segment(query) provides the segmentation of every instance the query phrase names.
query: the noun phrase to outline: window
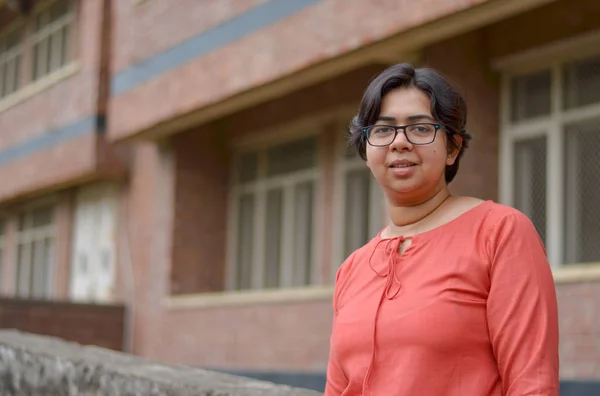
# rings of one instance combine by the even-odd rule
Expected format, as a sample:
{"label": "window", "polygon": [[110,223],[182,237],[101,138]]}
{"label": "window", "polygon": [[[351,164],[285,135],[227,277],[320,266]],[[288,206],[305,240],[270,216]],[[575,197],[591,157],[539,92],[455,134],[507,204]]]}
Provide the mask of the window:
{"label": "window", "polygon": [[17,296],[23,298],[47,298],[51,296],[52,288],[52,275],[54,267],[55,234],[54,225],[54,206],[41,206],[34,209],[23,212],[18,216],[17,251],[16,286]]}
{"label": "window", "polygon": [[317,187],[317,162],[318,146],[316,136],[269,147],[262,150],[241,153],[236,159],[234,167],[235,182],[232,193],[233,220],[232,253],[230,288],[240,290],[305,286],[313,282],[313,274],[315,230],[315,199]]}
{"label": "window", "polygon": [[73,33],[74,15],[74,0],[55,0],[47,3],[41,8],[21,20],[14,22],[4,31],[0,33],[0,99],[8,96],[23,87],[53,73],[67,65],[72,58],[71,45]]}
{"label": "window", "polygon": [[53,2],[46,8],[41,11],[35,16],[34,31],[32,41],[33,57],[32,78],[33,82],[53,72],[66,65],[69,59],[69,39],[72,28],[73,15],[72,11],[72,1],[68,0],[58,0]]}
{"label": "window", "polygon": [[11,29],[4,33],[0,38],[0,99],[15,92],[19,87],[19,82],[21,75],[22,53],[22,27],[18,26]]}
{"label": "window", "polygon": [[[353,251],[361,247],[374,237],[384,227],[384,197],[381,189],[375,180],[370,170],[352,147],[345,150],[339,163],[337,180],[339,184],[337,204],[338,208],[336,225],[338,237],[338,245],[334,260],[335,271]],[[345,148],[347,142],[343,142]]]}
{"label": "window", "polygon": [[554,265],[563,264],[600,262],[600,212],[596,208],[600,191],[600,79],[600,56],[590,56],[580,59],[555,62],[544,68],[529,72],[507,74],[504,90],[503,160],[503,200],[529,215],[546,245],[550,260]]}

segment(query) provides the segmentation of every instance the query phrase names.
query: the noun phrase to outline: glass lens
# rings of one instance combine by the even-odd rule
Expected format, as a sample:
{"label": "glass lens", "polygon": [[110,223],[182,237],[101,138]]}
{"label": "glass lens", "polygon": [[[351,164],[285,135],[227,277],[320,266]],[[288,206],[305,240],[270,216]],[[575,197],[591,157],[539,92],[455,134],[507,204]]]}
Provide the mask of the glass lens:
{"label": "glass lens", "polygon": [[[405,127],[407,139],[414,144],[428,144],[434,141],[436,130],[436,125],[429,123],[421,123],[417,124],[412,124]],[[389,126],[373,126],[368,132],[368,140],[371,145],[376,146],[385,146],[390,144],[394,141],[396,128]]]}
{"label": "glass lens", "polygon": [[410,142],[417,144],[422,144],[431,143],[434,139],[436,129],[434,124],[414,124],[406,127],[406,133],[408,138]]}
{"label": "glass lens", "polygon": [[371,145],[376,146],[383,146],[391,144],[393,142],[395,135],[395,128],[388,126],[373,126],[368,133],[368,140]]}

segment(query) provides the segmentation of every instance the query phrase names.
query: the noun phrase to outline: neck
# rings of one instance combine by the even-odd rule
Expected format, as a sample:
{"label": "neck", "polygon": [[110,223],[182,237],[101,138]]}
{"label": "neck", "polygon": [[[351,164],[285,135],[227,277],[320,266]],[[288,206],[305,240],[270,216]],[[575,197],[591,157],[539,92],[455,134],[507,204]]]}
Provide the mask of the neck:
{"label": "neck", "polygon": [[436,192],[433,196],[429,197],[424,200],[410,203],[394,202],[388,201],[388,207],[389,213],[392,223],[391,225],[392,231],[402,228],[415,225],[420,222],[434,212],[451,196],[447,186],[444,186],[440,191]]}

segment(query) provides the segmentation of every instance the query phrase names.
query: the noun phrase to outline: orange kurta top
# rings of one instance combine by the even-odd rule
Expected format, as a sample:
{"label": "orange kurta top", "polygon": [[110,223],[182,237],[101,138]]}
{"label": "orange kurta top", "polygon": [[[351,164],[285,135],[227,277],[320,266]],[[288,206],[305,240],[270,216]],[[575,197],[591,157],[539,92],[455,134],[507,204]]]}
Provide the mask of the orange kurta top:
{"label": "orange kurta top", "polygon": [[486,201],[444,225],[412,237],[412,243],[402,256],[398,251],[404,237],[383,239],[380,234],[348,258],[338,271],[333,304],[335,312],[325,395],[430,396],[558,396],[558,321],[556,296],[553,279],[542,243],[532,223],[526,216],[510,207]]}

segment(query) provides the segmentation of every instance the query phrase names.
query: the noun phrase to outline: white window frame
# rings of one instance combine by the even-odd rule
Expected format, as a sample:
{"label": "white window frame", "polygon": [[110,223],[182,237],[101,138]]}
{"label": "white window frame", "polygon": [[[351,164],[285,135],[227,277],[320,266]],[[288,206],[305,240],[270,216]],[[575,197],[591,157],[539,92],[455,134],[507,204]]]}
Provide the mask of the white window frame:
{"label": "white window frame", "polygon": [[[320,130],[316,128],[309,128],[304,124],[300,124],[286,131],[272,131],[248,138],[238,140],[232,148],[233,152],[233,157],[230,165],[231,173],[228,204],[226,269],[225,286],[226,291],[245,292],[253,292],[267,289],[264,285],[265,265],[265,252],[264,245],[266,216],[265,216],[267,193],[268,189],[277,186],[284,186],[284,195],[290,194],[294,186],[303,181],[314,181],[312,224],[313,248],[311,254],[311,269],[309,286],[292,286],[294,269],[291,260],[293,242],[290,230],[284,232],[283,246],[281,250],[280,269],[280,285],[277,289],[303,288],[318,284],[321,270],[318,259],[320,255],[319,232],[318,223],[321,211],[321,204],[320,195],[322,178],[319,160],[321,148]],[[262,152],[259,156],[259,175],[266,165],[266,150],[271,147],[310,137],[317,138],[317,162],[313,168],[296,172],[292,175],[283,175],[253,182],[251,186],[238,185],[238,161],[242,154],[249,152]],[[261,247],[253,251],[253,263],[251,289],[240,289],[236,287],[237,271],[238,224],[239,198],[244,194],[250,191],[258,201],[254,217],[254,232],[256,236],[254,246]],[[293,200],[284,198],[284,216],[293,214]],[[282,222],[284,227],[291,228],[292,222],[288,218]]]}
{"label": "white window frame", "polygon": [[[48,198],[33,202],[23,206],[17,211],[15,219],[17,223],[16,236],[14,243],[15,255],[15,265],[14,278],[15,296],[22,298],[53,298],[55,291],[54,284],[58,250],[58,233],[57,220],[58,210],[57,199],[53,198]],[[44,292],[34,291],[29,288],[31,285],[24,291],[20,291],[19,282],[19,264],[19,245],[26,243],[31,243],[37,240],[46,238],[49,236],[53,238],[53,245],[49,262],[48,275]],[[32,229],[18,230],[18,223],[21,215],[30,215],[37,209],[43,207],[51,207],[52,211],[52,223],[49,225]],[[28,271],[32,271],[32,264],[30,261]]]}
{"label": "white window frame", "polygon": [[[347,135],[343,133],[347,128],[347,123],[340,123],[338,128],[341,132],[340,137],[336,142],[335,186],[334,195],[334,247],[333,252],[332,279],[334,279],[339,268],[346,258],[345,249],[345,236],[346,225],[345,218],[346,206],[348,202],[346,195],[346,177],[348,172],[365,169],[370,172],[366,163],[359,155],[349,158],[345,155],[348,149]],[[383,191],[375,180],[371,176],[369,187],[370,202],[368,232],[371,238],[376,236],[379,231],[384,227],[389,220],[387,213],[385,196]],[[352,116],[348,116],[347,120],[350,120]],[[375,203],[380,202],[380,207]]]}
{"label": "white window frame", "polygon": [[[35,25],[37,16],[46,11],[56,0],[47,0],[36,5],[31,13],[24,17],[19,17],[0,31],[0,36],[3,36],[13,29],[19,27],[23,29],[23,36],[18,48],[7,54],[0,54],[0,58],[7,56],[12,56],[13,52],[20,52],[19,79],[16,90],[6,96],[0,96],[0,111],[13,105],[50,86],[74,73],[77,68],[75,61],[77,55],[76,38],[78,34],[77,17],[79,12],[80,0],[69,0],[69,12],[64,16],[48,25],[40,32],[35,33]],[[36,42],[44,39],[50,33],[68,24],[70,28],[66,44],[68,46],[65,63],[53,70],[40,76],[34,78],[35,58],[34,54]]]}
{"label": "white window frame", "polygon": [[[12,33],[14,30],[21,29],[21,39],[15,47],[9,50],[4,49],[0,46],[0,100],[11,95],[20,90],[23,72],[23,59],[25,42],[24,38],[25,30],[25,26],[19,21],[15,21],[0,33],[0,44],[4,41],[8,35]],[[17,67],[17,80],[15,89],[9,93],[5,93],[4,83],[3,79],[5,70],[10,62],[12,62],[19,57],[19,63],[14,67]]]}
{"label": "white window frame", "polygon": [[[41,80],[67,66],[72,58],[74,30],[76,5],[76,0],[67,0],[69,9],[68,12],[57,20],[50,22],[48,20],[41,30],[36,32],[34,26],[31,27],[31,36],[27,38],[26,50],[31,51],[30,67],[31,66],[29,79],[33,82]],[[45,41],[59,30],[66,26],[70,26],[70,30],[66,42],[67,47],[66,52],[66,58],[63,64],[57,65],[46,64],[47,71],[41,75],[34,76],[34,71],[38,65],[34,63],[35,55],[35,46],[40,42]],[[58,1],[66,1],[64,0],[52,0],[41,5],[31,17],[33,26],[38,16],[43,15],[47,15],[47,12],[51,5]],[[60,52],[63,50],[62,43],[48,50],[46,42],[44,47],[44,55],[49,55],[47,50]]]}
{"label": "white window frame", "polygon": [[[570,38],[546,45],[533,50],[496,60],[491,65],[502,74],[500,109],[501,120],[500,131],[500,169],[499,188],[500,202],[512,206],[514,194],[514,142],[543,135],[547,137],[547,156],[548,160],[546,168],[546,247],[549,261],[554,269],[578,263],[564,263],[564,236],[563,232],[564,216],[564,202],[563,189],[565,176],[563,167],[564,161],[563,126],[572,122],[583,121],[600,116],[600,103],[593,104],[573,109],[562,109],[563,91],[561,72],[565,63],[584,59],[600,54],[600,30],[574,38]],[[549,116],[544,116],[514,123],[510,119],[511,103],[511,79],[516,76],[542,70],[551,70],[551,112]]]}

